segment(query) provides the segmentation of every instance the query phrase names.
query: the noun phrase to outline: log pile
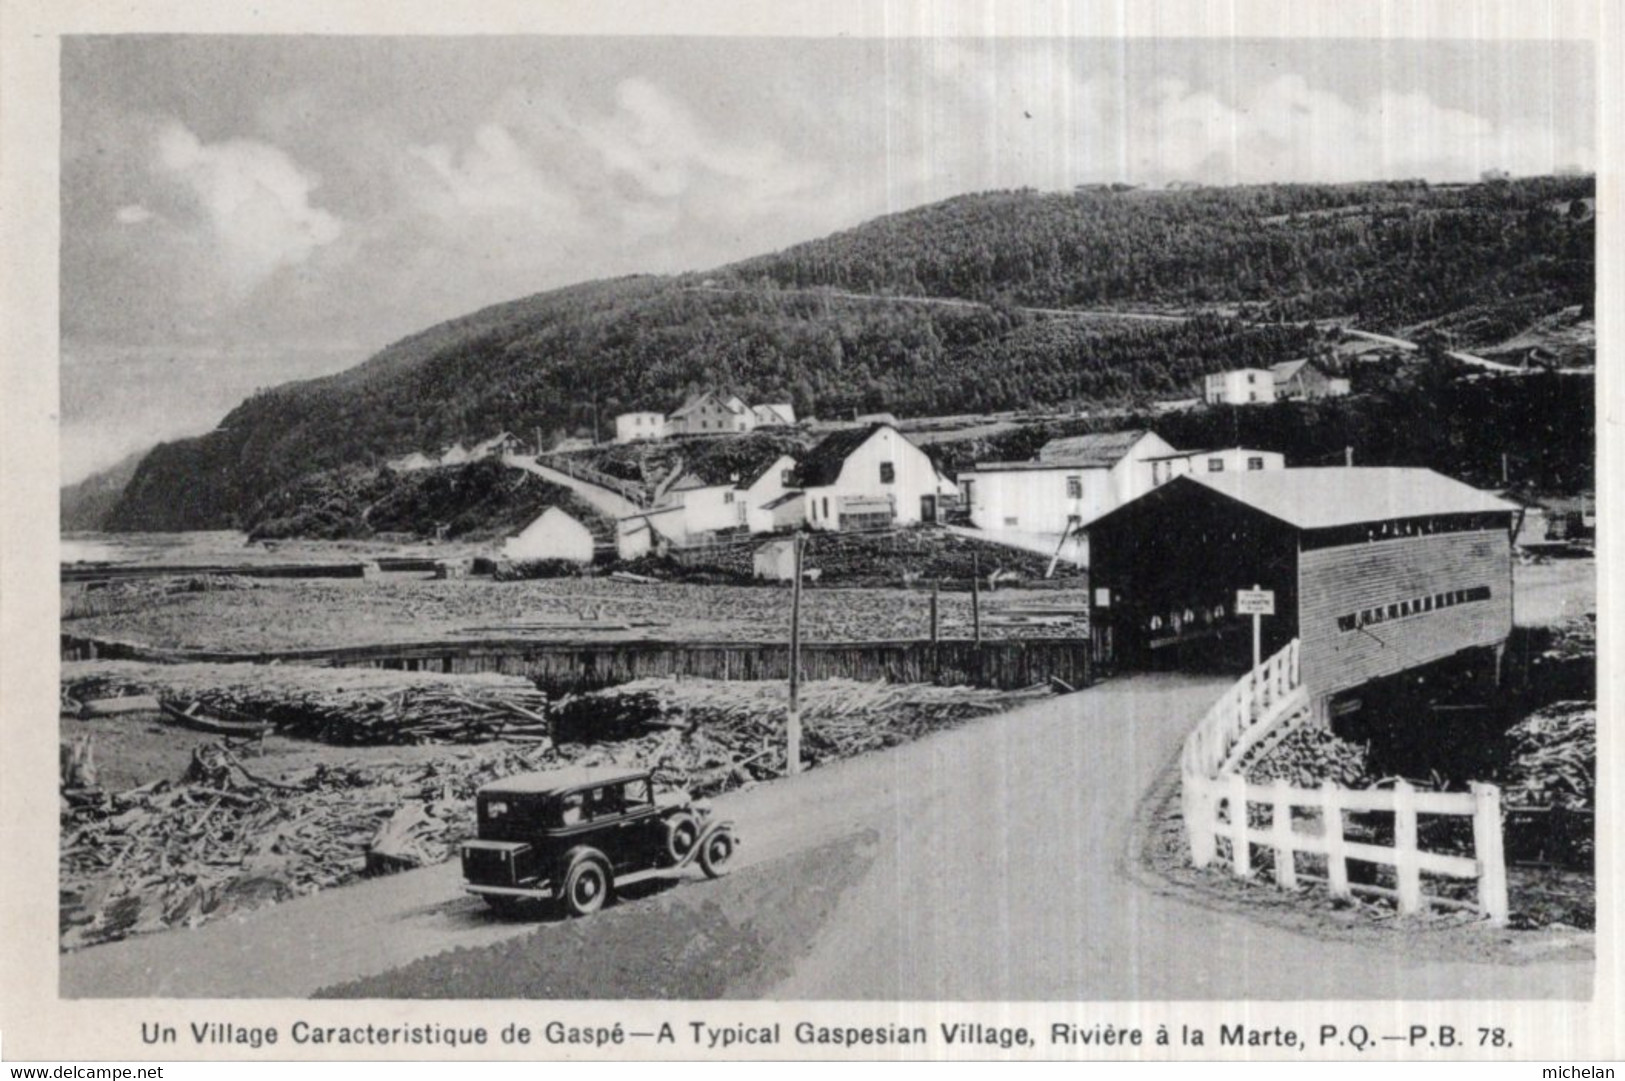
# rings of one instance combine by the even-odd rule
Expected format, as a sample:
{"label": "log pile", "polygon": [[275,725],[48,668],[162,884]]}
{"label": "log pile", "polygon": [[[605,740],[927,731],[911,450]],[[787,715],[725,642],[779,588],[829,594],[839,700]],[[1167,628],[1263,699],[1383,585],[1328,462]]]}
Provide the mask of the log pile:
{"label": "log pile", "polygon": [[464,749],[456,758],[426,763],[315,767],[281,779],[249,767],[221,742],[200,745],[185,776],[116,793],[85,787],[63,788],[60,870],[62,947],[74,948],[164,928],[187,926],[342,884],[366,874],[443,860],[473,831],[472,796],[479,786],[499,777],[556,764],[556,756],[541,747]]}
{"label": "log pile", "polygon": [[63,664],[63,694],[80,702],[134,695],[153,695],[219,718],[264,720],[281,733],[340,745],[481,742],[497,738],[542,741],[547,738],[546,696],[524,678],[489,674],[453,675],[356,668],[329,668],[293,665],[206,664],[156,664],[116,661],[88,661]]}
{"label": "log pile", "polygon": [[1346,788],[1366,788],[1374,781],[1367,771],[1367,748],[1335,737],[1331,732],[1312,726],[1301,726],[1285,736],[1275,747],[1246,769],[1248,781],[1255,784],[1266,784],[1276,779],[1284,779],[1296,788],[1315,789],[1331,780]]}
{"label": "log pile", "polygon": [[1507,732],[1511,762],[1504,782],[1503,803],[1508,806],[1562,807],[1570,810],[1595,808],[1597,752],[1596,743],[1596,706],[1594,702],[1568,701],[1552,703],[1525,718]]}
{"label": "log pile", "polygon": [[[649,764],[659,768],[661,779],[687,787],[697,795],[710,795],[753,781],[781,776],[785,771],[784,738],[788,692],[784,682],[646,679],[559,700],[553,714],[562,753],[586,764]],[[991,714],[1007,711],[1052,694],[1047,684],[1015,691],[832,679],[808,683],[800,689],[804,765],[812,766],[899,744]],[[598,740],[620,740],[606,746]]]}

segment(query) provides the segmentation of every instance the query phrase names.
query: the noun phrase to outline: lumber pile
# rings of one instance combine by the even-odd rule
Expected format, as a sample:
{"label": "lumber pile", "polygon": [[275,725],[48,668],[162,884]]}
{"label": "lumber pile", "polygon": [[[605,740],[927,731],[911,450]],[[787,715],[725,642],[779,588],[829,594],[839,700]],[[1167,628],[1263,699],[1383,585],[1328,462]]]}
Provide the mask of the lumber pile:
{"label": "lumber pile", "polygon": [[1542,708],[1507,730],[1511,762],[1505,781],[1502,800],[1505,806],[1561,807],[1569,810],[1595,808],[1597,755],[1596,740],[1596,704],[1590,701],[1561,701]]}
{"label": "lumber pile", "polygon": [[[788,698],[787,684],[779,681],[746,681],[646,679],[559,700],[552,713],[561,752],[586,764],[626,765],[637,762],[657,767],[660,779],[686,787],[698,795],[708,795],[785,773],[784,737]],[[833,679],[804,684],[800,696],[805,765],[815,765],[903,743],[984,716],[1009,710],[1050,695],[1047,684],[1015,691]]]}
{"label": "lumber pile", "polygon": [[1338,738],[1329,731],[1310,725],[1296,728],[1246,769],[1248,781],[1262,785],[1281,778],[1296,787],[1314,790],[1331,780],[1346,788],[1368,788],[1374,780],[1367,771],[1367,748]]}
{"label": "lumber pile", "polygon": [[63,695],[80,702],[134,696],[152,696],[190,706],[190,712],[270,723],[278,733],[343,745],[481,742],[497,738],[542,741],[547,738],[546,696],[527,679],[491,674],[452,675],[358,668],[329,668],[295,665],[208,664],[156,664],[122,661],[83,661],[63,664]]}
{"label": "lumber pile", "polygon": [[346,883],[360,876],[444,860],[473,829],[472,794],[490,780],[556,763],[552,751],[539,747],[467,748],[434,762],[317,766],[290,777],[272,777],[248,766],[222,742],[200,745],[183,777],[111,794],[95,787],[64,787],[61,817],[60,886],[63,948],[75,948],[160,929],[187,926]]}

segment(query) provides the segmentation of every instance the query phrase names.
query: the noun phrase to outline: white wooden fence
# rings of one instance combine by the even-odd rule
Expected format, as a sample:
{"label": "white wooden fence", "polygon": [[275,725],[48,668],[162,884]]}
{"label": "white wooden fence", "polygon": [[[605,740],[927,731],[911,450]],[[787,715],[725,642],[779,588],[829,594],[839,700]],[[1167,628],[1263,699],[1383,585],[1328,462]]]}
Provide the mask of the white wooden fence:
{"label": "white wooden fence", "polygon": [[[1274,729],[1308,708],[1308,696],[1300,681],[1296,640],[1241,679],[1219,699],[1187,738],[1181,758],[1181,802],[1193,864],[1202,869],[1217,859],[1220,837],[1228,839],[1233,873],[1244,880],[1253,877],[1253,845],[1272,849],[1274,882],[1282,888],[1295,888],[1300,879],[1324,880],[1333,896],[1346,897],[1356,890],[1394,897],[1402,914],[1420,912],[1426,902],[1458,906],[1461,902],[1424,894],[1422,874],[1477,879],[1477,910],[1498,926],[1507,920],[1508,906],[1499,788],[1475,782],[1467,793],[1425,792],[1399,780],[1392,789],[1349,790],[1332,783],[1316,789],[1300,789],[1280,780],[1264,786],[1249,783],[1240,767],[1248,752]],[[1474,857],[1425,851],[1418,844],[1418,816],[1464,816],[1471,819]],[[1393,846],[1348,840],[1346,813],[1392,814]],[[1350,860],[1393,867],[1395,887],[1350,882]],[[1324,859],[1324,877],[1298,868],[1299,853]],[[1270,807],[1268,826],[1252,826],[1248,810],[1260,804]]]}

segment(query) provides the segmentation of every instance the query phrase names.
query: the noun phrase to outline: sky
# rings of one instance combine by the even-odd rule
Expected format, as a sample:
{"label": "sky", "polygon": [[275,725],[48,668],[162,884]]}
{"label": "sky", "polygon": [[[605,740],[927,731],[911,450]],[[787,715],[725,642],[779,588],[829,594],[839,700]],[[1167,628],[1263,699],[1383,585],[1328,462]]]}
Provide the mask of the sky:
{"label": "sky", "polygon": [[1491,168],[1522,176],[1596,167],[1594,52],[1581,42],[1087,39],[814,39],[631,37],[327,38],[127,35],[64,38],[62,53],[61,309],[62,481],[70,483],[160,440],[207,431],[254,389],[346,369],[402,336],[490,304],[598,276],[705,269],[964,192],[1020,187],[1062,191],[1087,182],[1230,184],[1384,179],[1473,180]]}

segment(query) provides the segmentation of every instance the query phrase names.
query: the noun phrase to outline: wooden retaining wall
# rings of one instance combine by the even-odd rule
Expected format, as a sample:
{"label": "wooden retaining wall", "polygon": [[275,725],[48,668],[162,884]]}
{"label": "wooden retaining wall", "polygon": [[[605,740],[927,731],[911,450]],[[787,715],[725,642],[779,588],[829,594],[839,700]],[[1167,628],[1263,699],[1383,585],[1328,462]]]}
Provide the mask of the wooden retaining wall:
{"label": "wooden retaining wall", "polygon": [[[62,660],[126,659],[168,662],[279,662],[455,673],[491,672],[525,676],[552,694],[594,689],[648,677],[682,677],[739,680],[788,679],[788,648],[784,643],[726,642],[467,640],[262,653],[163,650],[133,644],[61,634]],[[969,640],[809,643],[802,645],[803,679],[838,678],[955,684],[1014,689],[1057,678],[1077,689],[1093,682],[1087,638],[1055,638],[974,642]]]}

